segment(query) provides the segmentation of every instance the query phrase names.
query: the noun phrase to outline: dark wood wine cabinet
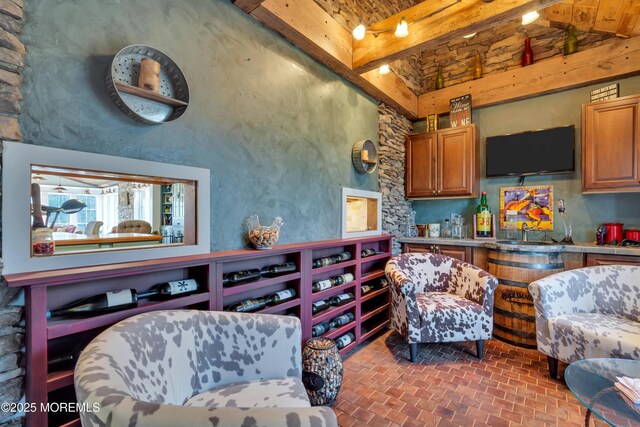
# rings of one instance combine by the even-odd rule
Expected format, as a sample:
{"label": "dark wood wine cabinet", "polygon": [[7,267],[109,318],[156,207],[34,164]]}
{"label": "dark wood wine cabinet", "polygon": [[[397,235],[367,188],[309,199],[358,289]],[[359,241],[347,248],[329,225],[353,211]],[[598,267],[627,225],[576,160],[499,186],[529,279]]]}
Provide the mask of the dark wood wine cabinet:
{"label": "dark wood wine cabinet", "polygon": [[[391,255],[391,236],[385,235],[358,239],[334,240],[282,245],[267,251],[239,250],[135,262],[7,275],[5,279],[9,287],[22,287],[25,293],[26,346],[26,401],[38,404],[50,402],[75,402],[73,387],[73,365],[64,369],[48,370],[48,360],[70,352],[79,343],[88,342],[114,323],[140,313],[156,310],[187,308],[207,310],[223,310],[230,305],[248,298],[262,297],[287,288],[296,289],[297,297],[277,305],[266,307],[254,313],[294,315],[301,319],[303,343],[310,338],[313,325],[351,311],[356,319],[349,324],[327,331],[323,336],[336,338],[350,332],[354,333],[355,341],[340,351],[342,355],[389,325],[389,293],[386,287],[361,295],[361,284],[384,277],[384,266]],[[109,291],[132,288],[142,293],[158,283],[187,278],[195,278],[201,287],[197,293],[164,301],[141,301],[138,307],[87,318],[63,319],[46,319],[46,311],[85,297]],[[222,287],[223,273],[295,261],[299,271],[281,276],[268,278],[232,287]],[[77,414],[52,414],[35,412],[26,414],[27,427],[58,426],[81,426]],[[353,292],[355,301],[312,315],[311,303],[345,292]],[[311,289],[312,281],[344,273],[353,273],[354,281],[315,293]],[[312,259],[338,254],[344,251],[352,252],[353,258],[345,262],[319,268],[312,268]],[[361,250],[373,248],[378,254],[365,258],[360,257]]]}

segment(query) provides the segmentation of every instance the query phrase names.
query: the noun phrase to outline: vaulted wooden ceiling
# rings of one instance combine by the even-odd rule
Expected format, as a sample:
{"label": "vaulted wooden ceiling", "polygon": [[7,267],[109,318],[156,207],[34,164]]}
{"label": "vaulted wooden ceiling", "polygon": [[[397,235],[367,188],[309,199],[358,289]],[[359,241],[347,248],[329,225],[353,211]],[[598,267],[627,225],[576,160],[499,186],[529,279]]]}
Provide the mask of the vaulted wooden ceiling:
{"label": "vaulted wooden ceiling", "polygon": [[[478,107],[640,73],[640,0],[394,0],[234,0],[235,4],[267,27],[272,29],[334,71],[375,97],[412,119],[447,110],[449,97],[472,92],[473,106]],[[505,56],[504,49],[493,49],[494,45],[500,46],[501,41],[489,38],[507,37],[505,43],[522,42],[505,31],[495,31],[501,25],[513,31],[524,31],[518,22],[523,14],[535,10],[539,10],[542,18],[534,24],[545,37],[559,37],[563,33],[552,30],[574,24],[579,30],[602,35],[587,39],[589,49],[563,58],[556,47],[542,56],[550,58],[524,68],[514,68],[513,60],[510,67],[494,68],[481,79],[470,81],[459,79],[453,85],[438,91],[429,90],[423,83],[425,70],[430,70],[426,61],[434,62],[449,54],[448,63],[456,62],[455,54],[465,61],[474,46],[455,47],[466,34],[477,33],[487,48],[477,54]],[[394,36],[392,31],[403,16],[410,24],[408,37],[400,38]],[[360,21],[364,22],[369,31],[361,42],[353,39],[351,31]],[[384,75],[378,73],[378,66],[392,63],[394,72]],[[599,46],[609,37],[618,37],[604,46]]]}

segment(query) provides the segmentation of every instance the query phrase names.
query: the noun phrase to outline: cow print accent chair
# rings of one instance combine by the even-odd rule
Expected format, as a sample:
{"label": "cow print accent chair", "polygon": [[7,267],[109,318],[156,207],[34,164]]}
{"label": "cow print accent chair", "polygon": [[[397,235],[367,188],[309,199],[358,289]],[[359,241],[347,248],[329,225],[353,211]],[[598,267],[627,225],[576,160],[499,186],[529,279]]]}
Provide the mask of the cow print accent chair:
{"label": "cow print accent chair", "polygon": [[535,305],[537,349],[547,356],[550,376],[556,380],[558,369],[558,360],[569,363],[588,358],[611,358],[640,359],[640,267],[623,265],[607,265],[576,269],[554,274],[533,282],[528,286]]}
{"label": "cow print accent chair", "polygon": [[189,426],[288,426],[304,427],[337,426],[336,416],[329,407],[311,407],[301,379],[301,323],[296,317],[192,310],[153,311],[132,317],[112,326],[93,340],[82,353],[76,366],[74,379],[77,399],[88,408],[99,407],[97,412],[80,412],[83,427],[98,426],[162,427]]}
{"label": "cow print accent chair", "polygon": [[484,341],[492,338],[494,294],[499,282],[494,276],[475,266],[444,255],[425,253],[406,253],[394,257],[387,263],[385,271],[390,284],[391,302],[391,325],[410,345],[410,355],[412,363],[416,361],[418,343],[431,343],[476,341],[477,358],[482,359],[484,347]]}

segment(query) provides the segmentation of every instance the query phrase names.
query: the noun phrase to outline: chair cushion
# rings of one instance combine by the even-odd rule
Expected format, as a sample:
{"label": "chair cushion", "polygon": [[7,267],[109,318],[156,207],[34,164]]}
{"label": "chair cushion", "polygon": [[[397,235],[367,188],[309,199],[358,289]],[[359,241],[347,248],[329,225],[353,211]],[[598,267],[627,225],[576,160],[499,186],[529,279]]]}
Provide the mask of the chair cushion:
{"label": "chair cushion", "polygon": [[422,342],[451,342],[482,339],[477,333],[479,318],[482,312],[482,306],[461,296],[444,292],[427,292],[415,294],[420,315]]}
{"label": "chair cushion", "polygon": [[548,323],[552,345],[559,359],[564,360],[570,363],[585,358],[599,358],[606,357],[636,359],[640,359],[640,323],[616,316],[597,313],[576,313],[560,315],[549,320]]}
{"label": "chair cushion", "polygon": [[237,407],[241,408],[264,407],[284,407],[288,408],[301,407],[310,407],[309,400],[304,386],[299,378],[288,377],[270,380],[241,382],[209,390],[196,395],[189,399],[183,406],[206,407]]}

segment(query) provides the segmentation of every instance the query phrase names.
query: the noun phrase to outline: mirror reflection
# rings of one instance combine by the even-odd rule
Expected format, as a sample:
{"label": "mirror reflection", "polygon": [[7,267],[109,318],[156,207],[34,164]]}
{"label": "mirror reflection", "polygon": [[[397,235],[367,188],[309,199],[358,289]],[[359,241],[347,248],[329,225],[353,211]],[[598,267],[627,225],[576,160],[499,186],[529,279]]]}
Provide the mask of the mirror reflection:
{"label": "mirror reflection", "polygon": [[195,182],[175,179],[103,172],[58,168],[41,165],[31,165],[31,210],[32,256],[44,256],[87,251],[113,250],[130,248],[153,247],[160,245],[176,245],[195,244]]}

